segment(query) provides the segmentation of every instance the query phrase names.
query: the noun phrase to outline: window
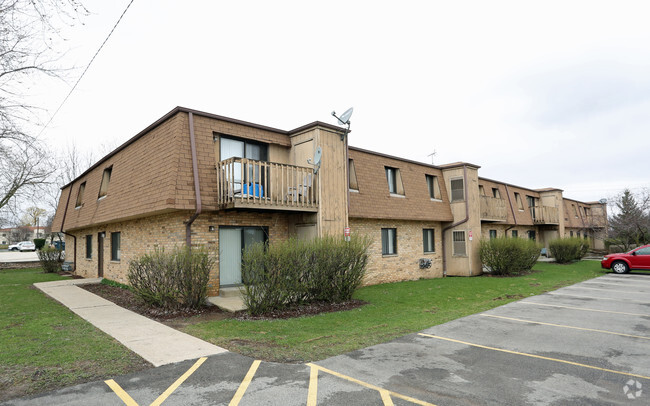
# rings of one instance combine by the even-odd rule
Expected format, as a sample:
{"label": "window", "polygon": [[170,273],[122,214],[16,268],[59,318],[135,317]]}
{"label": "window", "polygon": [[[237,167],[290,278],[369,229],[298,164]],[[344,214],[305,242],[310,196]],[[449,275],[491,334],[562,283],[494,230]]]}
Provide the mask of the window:
{"label": "window", "polygon": [[497,230],[489,230],[489,238],[492,239],[496,238],[497,236]]}
{"label": "window", "polygon": [[394,228],[381,228],[382,244],[382,255],[393,255],[397,254],[396,229]]}
{"label": "window", "polygon": [[398,193],[397,188],[397,174],[398,170],[395,168],[385,167],[386,175],[390,194],[396,194]]}
{"label": "window", "polygon": [[573,231],[570,231],[570,237],[573,237]]}
{"label": "window", "polygon": [[438,177],[431,175],[425,175],[429,193],[431,199],[441,199],[441,195],[440,188],[438,180]]}
{"label": "window", "polygon": [[[267,144],[250,142],[221,135],[219,135],[220,145],[219,153],[221,162],[230,158],[246,158],[258,161],[267,161]],[[248,165],[243,169],[244,177],[247,179],[242,180],[242,163],[239,161],[233,162],[233,180],[235,184],[245,181],[250,182],[253,178],[255,182],[263,183],[265,174],[260,175],[260,169],[258,165]]]}
{"label": "window", "polygon": [[513,238],[517,238],[518,236],[518,230],[513,230],[512,229],[511,234]]}
{"label": "window", "polygon": [[584,210],[585,217],[588,217],[590,215],[590,211],[591,211],[589,208],[585,207],[583,208]]}
{"label": "window", "polygon": [[529,196],[525,196],[527,197],[527,201],[531,214],[532,219],[535,220],[536,218],[535,205],[536,207],[536,201],[535,197]]}
{"label": "window", "polygon": [[466,256],[466,252],[465,231],[453,231],[452,235],[453,243],[453,255],[458,256]]}
{"label": "window", "polygon": [[578,231],[576,234],[577,238],[580,238],[581,236],[580,232]]}
{"label": "window", "polygon": [[588,234],[586,231],[584,234],[584,238],[585,240],[588,239]]}
{"label": "window", "polygon": [[85,189],[86,182],[84,182],[80,184],[78,192],[76,201],[75,208],[78,208],[82,206],[83,204],[83,197]]}
{"label": "window", "polygon": [[434,229],[423,229],[423,249],[424,253],[434,253],[435,251],[435,233]]}
{"label": "window", "polygon": [[531,240],[535,241],[536,239],[536,232],[533,230],[529,230],[528,233],[528,238]]}
{"label": "window", "polygon": [[92,259],[92,235],[86,235],[86,259]]}
{"label": "window", "polygon": [[578,212],[577,208],[575,204],[572,204],[573,210],[574,210],[574,214],[575,218],[578,218]]}
{"label": "window", "polygon": [[107,191],[111,176],[112,172],[112,166],[105,169],[104,170],[100,188],[98,199],[106,196],[107,195]]}
{"label": "window", "polygon": [[460,201],[464,201],[465,198],[464,193],[464,180],[461,178],[457,179],[452,179],[450,182],[451,186],[452,202]]}
{"label": "window", "polygon": [[119,232],[112,232],[111,235],[111,261],[120,261],[121,255],[121,233]]}
{"label": "window", "polygon": [[498,188],[492,188],[492,193],[494,198],[500,198],[498,199],[502,198],[500,196],[500,192]]}
{"label": "window", "polygon": [[479,194],[483,196],[485,196],[485,190],[483,185],[479,185]]}
{"label": "window", "polygon": [[349,189],[358,191],[358,185],[355,167],[354,165],[354,161],[351,159],[349,159]]}
{"label": "window", "polygon": [[523,211],[524,209],[523,201],[521,197],[520,193],[515,192],[514,194],[517,206],[519,211]]}

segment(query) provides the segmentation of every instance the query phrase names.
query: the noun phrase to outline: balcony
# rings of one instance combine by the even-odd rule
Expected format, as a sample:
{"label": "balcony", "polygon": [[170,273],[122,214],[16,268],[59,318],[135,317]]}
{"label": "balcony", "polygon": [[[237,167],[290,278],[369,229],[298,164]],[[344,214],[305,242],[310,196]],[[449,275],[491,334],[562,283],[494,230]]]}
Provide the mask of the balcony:
{"label": "balcony", "polygon": [[506,203],[504,199],[496,198],[489,196],[480,195],[480,203],[481,221],[507,221],[507,212]]}
{"label": "balcony", "polygon": [[254,160],[245,158],[230,158],[217,163],[217,204],[224,209],[231,209],[236,208],[313,212],[318,212],[318,205],[316,189],[317,183],[317,178],[312,168],[302,167],[292,165]]}
{"label": "balcony", "polygon": [[532,217],[534,225],[559,225],[559,212],[558,208],[550,206],[534,206],[530,208]]}

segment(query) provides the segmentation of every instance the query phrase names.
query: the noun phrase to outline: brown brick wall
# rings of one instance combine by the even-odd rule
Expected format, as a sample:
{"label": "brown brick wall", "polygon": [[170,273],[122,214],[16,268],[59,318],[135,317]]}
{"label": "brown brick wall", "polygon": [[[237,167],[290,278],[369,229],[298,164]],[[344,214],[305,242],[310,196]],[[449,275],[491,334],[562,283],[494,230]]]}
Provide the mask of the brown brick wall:
{"label": "brown brick wall", "polygon": [[[394,220],[355,219],[350,219],[350,226],[353,234],[369,236],[373,241],[369,251],[369,262],[363,284],[368,285],[417,279],[442,277],[442,263],[441,226],[439,222],[429,222]],[[397,254],[393,256],[382,256],[381,228],[396,228],[397,238]],[[424,253],[422,231],[425,227],[435,229],[435,253]],[[419,258],[432,259],[432,266],[428,269],[419,269]]]}

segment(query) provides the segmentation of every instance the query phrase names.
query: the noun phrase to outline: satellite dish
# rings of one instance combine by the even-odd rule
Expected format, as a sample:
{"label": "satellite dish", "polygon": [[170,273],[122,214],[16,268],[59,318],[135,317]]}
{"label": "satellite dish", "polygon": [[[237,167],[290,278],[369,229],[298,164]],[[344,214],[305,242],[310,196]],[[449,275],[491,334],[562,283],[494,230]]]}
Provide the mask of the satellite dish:
{"label": "satellite dish", "polygon": [[322,155],[322,150],[320,146],[316,149],[313,160],[313,162],[311,158],[308,158],[307,161],[308,163],[315,166],[314,174],[316,174],[318,171],[320,167],[320,163]]}
{"label": "satellite dish", "polygon": [[600,205],[601,204],[605,204],[607,203],[607,199],[603,198],[599,200]]}
{"label": "satellite dish", "polygon": [[344,125],[349,124],[349,120],[353,112],[353,108],[352,107],[347,110],[339,117],[337,117],[338,121],[341,125]]}

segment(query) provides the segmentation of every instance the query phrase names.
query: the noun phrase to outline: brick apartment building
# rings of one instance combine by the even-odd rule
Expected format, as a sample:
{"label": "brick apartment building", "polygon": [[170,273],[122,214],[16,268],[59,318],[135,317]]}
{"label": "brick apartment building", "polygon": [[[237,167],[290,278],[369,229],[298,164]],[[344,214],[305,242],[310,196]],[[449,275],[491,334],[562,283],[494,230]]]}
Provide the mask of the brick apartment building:
{"label": "brick apartment building", "polygon": [[[573,235],[591,238],[594,248],[601,248],[607,219],[605,203],[586,203],[564,198],[560,189],[533,190],[478,177],[479,166],[467,163],[433,166],[348,146],[344,129],[317,121],[289,132],[181,107],[177,107],[91,167],[63,189],[52,228],[66,233],[67,258],[74,258],[76,273],[89,277],[102,276],[125,283],[129,261],[158,247],[205,245],[218,259],[211,275],[210,294],[217,294],[220,287],[240,284],[241,250],[258,240],[272,243],[292,237],[306,239],[326,235],[342,235],[345,228],[373,238],[365,284],[455,275],[471,276],[482,273],[477,247],[479,239],[505,235],[532,238],[546,245],[555,237]],[[317,151],[323,152],[317,163]]]}

